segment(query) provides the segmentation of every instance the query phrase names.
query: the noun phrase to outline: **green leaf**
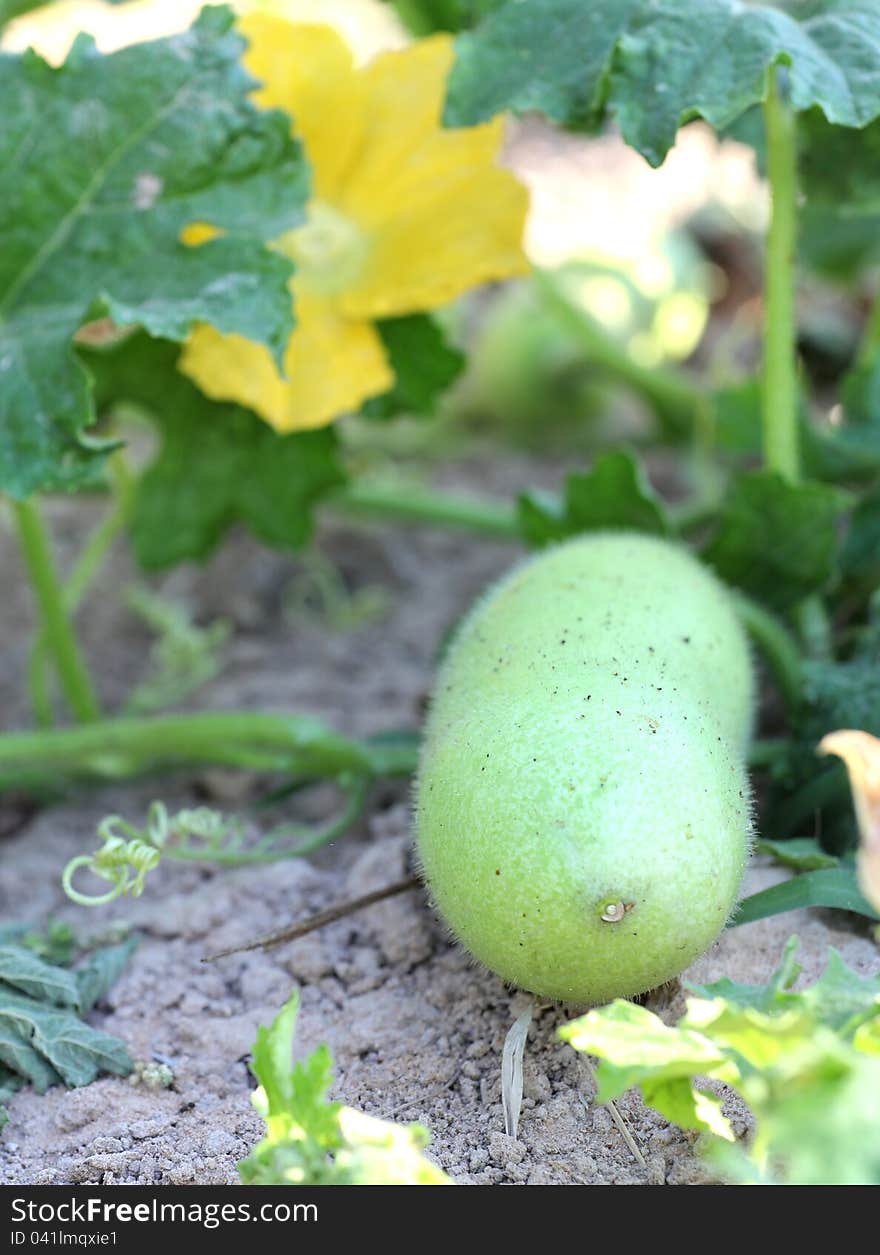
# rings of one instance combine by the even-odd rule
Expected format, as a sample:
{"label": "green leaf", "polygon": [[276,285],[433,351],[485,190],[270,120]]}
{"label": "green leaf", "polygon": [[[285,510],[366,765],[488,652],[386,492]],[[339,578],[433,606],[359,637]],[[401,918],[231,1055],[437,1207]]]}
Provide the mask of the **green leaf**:
{"label": "green leaf", "polygon": [[859,502],[851,514],[849,526],[840,555],[840,566],[844,576],[861,582],[872,589],[880,585],[880,488],[876,488]]}
{"label": "green leaf", "polygon": [[428,1134],[418,1126],[400,1127],[328,1101],[326,1095],[333,1081],[332,1060],[328,1047],[322,1045],[305,1060],[293,1066],[291,1059],[300,996],[296,990],[270,1027],[259,1027],[250,1065],[261,1086],[253,1102],[266,1121],[267,1136],[255,1146],[250,1156],[238,1166],[244,1184],[268,1185],[325,1184],[448,1184],[446,1176],[420,1153]]}
{"label": "green leaf", "polygon": [[90,354],[89,364],[96,377],[97,394],[104,404],[126,400],[147,409],[161,432],[163,442],[157,458],[138,484],[131,527],[137,558],[146,569],[156,569],[208,555],[231,525],[241,521],[268,544],[286,548],[299,548],[311,534],[311,509],[324,494],[345,481],[336,457],[337,442],[333,428],[281,436],[249,410],[233,404],[212,402],[175,368],[178,347],[138,333],[113,351]]}
{"label": "green leaf", "polygon": [[835,908],[858,913],[870,919],[880,920],[880,916],[868,903],[859,890],[854,868],[842,864],[835,868],[808,872],[747,897],[740,902],[728,927],[736,927],[756,920],[807,907]]}
{"label": "green leaf", "polygon": [[811,774],[816,775],[816,763],[813,754],[816,745],[827,732],[842,728],[857,728],[874,735],[880,735],[880,660],[877,649],[870,648],[843,662],[806,660],[802,670],[802,705],[796,721],[796,731],[811,753]]}
{"label": "green leaf", "polygon": [[723,1059],[721,1052],[699,1033],[670,1027],[644,1007],[619,999],[599,1010],[592,1011],[560,1029],[560,1036],[577,1050],[599,1056],[603,1060],[597,1075],[599,1083],[598,1101],[605,1102],[618,1096],[646,1077],[654,1081],[688,1077],[697,1072],[711,1072]]}
{"label": "green leaf", "polygon": [[72,973],[75,979],[79,995],[79,1007],[81,1014],[86,1014],[109,992],[128,963],[138,943],[137,937],[132,937],[119,944],[105,947],[95,951]]}
{"label": "green leaf", "polygon": [[46,0],[0,0],[0,29],[13,19],[36,8],[42,7],[46,4]]}
{"label": "green leaf", "polygon": [[712,1133],[728,1141],[734,1141],[734,1135],[729,1120],[722,1114],[723,1101],[692,1084],[688,1079],[681,1077],[673,1080],[655,1081],[646,1077],[641,1083],[645,1103],[682,1128]]}
{"label": "green leaf", "polygon": [[[0,212],[0,488],[20,498],[42,488],[75,485],[86,477],[100,448],[83,433],[94,419],[88,379],[72,347],[72,337],[86,318],[104,313],[119,324],[140,323],[154,335],[182,341],[196,320],[267,344],[279,359],[292,328],[288,261],[262,243],[301,222],[307,189],[304,163],[285,114],[258,110],[247,98],[254,85],[238,62],[245,42],[232,29],[231,9],[206,9],[189,32],[102,56],[81,36],[63,67],[52,68],[31,51],[21,56],[0,55],[0,166],[4,178]],[[203,220],[223,229],[223,235],[195,249],[179,241],[183,227]]]}
{"label": "green leaf", "polygon": [[788,87],[794,109],[801,111],[818,106],[832,124],[861,128],[880,114],[880,74],[876,73],[880,37],[880,12],[871,0],[828,0],[784,12],[776,7],[731,0],[594,0],[587,6],[580,0],[510,0],[475,30],[458,37],[458,60],[451,76],[446,116],[448,125],[471,125],[509,107],[520,112],[536,109],[567,125],[595,127],[607,113],[616,118],[625,140],[655,165],[661,164],[680,126],[698,115],[722,131],[765,96],[769,67],[781,61],[788,65]]}
{"label": "green leaf", "polygon": [[299,1006],[299,991],[295,990],[270,1027],[259,1026],[255,1043],[252,1051],[251,1070],[265,1092],[269,1116],[279,1113],[287,1107],[293,1097],[292,1072],[292,1051]]}
{"label": "green leaf", "polygon": [[772,855],[777,862],[800,871],[805,871],[836,867],[838,863],[837,858],[826,853],[814,838],[793,838],[788,840],[776,841],[764,838],[756,841],[755,848],[757,852]]}
{"label": "green leaf", "polygon": [[125,1076],[131,1071],[133,1064],[123,1043],[109,1035],[88,1025],[71,1012],[46,1005],[26,996],[3,990],[0,994],[0,1022],[17,1030],[69,1086],[80,1086],[90,1083],[103,1071]]}
{"label": "green leaf", "polygon": [[386,0],[395,11],[402,22],[413,35],[422,36],[438,31],[452,32],[471,27],[503,4],[505,0]]}
{"label": "green leaf", "polygon": [[539,497],[529,494],[521,496],[518,503],[519,526],[526,541],[534,547],[541,547],[582,532],[612,528],[618,528],[663,535],[669,533],[669,523],[663,504],[650,485],[640,462],[626,450],[615,450],[599,457],[589,473],[568,475],[561,512],[543,503]]}
{"label": "green leaf", "polygon": [[429,415],[434,412],[438,399],[460,374],[465,364],[465,354],[449,344],[439,324],[428,315],[419,314],[380,321],[377,326],[395,375],[395,386],[391,391],[364,404],[362,411],[369,418],[387,419],[402,415]]}
{"label": "green leaf", "polygon": [[800,121],[798,129],[799,173],[802,189],[814,205],[824,205],[838,212],[845,205],[847,216],[866,213],[872,215],[880,211],[880,123],[874,122],[859,129],[843,129],[831,125],[818,110],[806,114]]}
{"label": "green leaf", "polygon": [[[133,940],[94,952],[79,969],[71,970],[38,956],[27,944],[14,944],[12,938],[26,929],[3,929],[6,940],[0,947],[0,1128],[8,1118],[2,1105],[20,1085],[29,1082],[40,1092],[55,1084],[83,1085],[91,1082],[101,1071],[127,1075],[133,1065],[122,1042],[78,1019],[78,1013],[86,1011],[110,988],[136,945]],[[69,928],[56,923],[49,926],[46,937],[31,933],[24,941],[39,946],[48,956],[59,948],[63,939],[65,952],[70,948]]]}
{"label": "green leaf", "polygon": [[608,79],[616,47],[644,0],[560,0],[539,0],[524,4],[509,0],[474,31],[460,36],[456,44],[457,57],[449,82],[445,121],[450,126],[472,125],[508,108],[518,112],[541,111],[554,121],[574,126],[597,126],[607,97]]}
{"label": "green leaf", "polygon": [[7,993],[0,988],[0,1061],[24,1080],[33,1084],[39,1093],[62,1080],[60,1076],[43,1055],[30,1041],[28,1031],[15,1017],[7,1015],[5,1011]]}
{"label": "green leaf", "polygon": [[69,1007],[79,1007],[79,991],[74,976],[63,968],[49,964],[24,947],[16,945],[0,946],[0,981],[44,1002]]}
{"label": "green leaf", "polygon": [[866,267],[876,263],[880,257],[880,213],[870,214],[862,212],[855,215],[848,213],[845,205],[836,208],[807,201],[800,214],[798,258],[800,263],[837,280],[854,281]]}
{"label": "green leaf", "polygon": [[640,1087],[645,1102],[684,1128],[697,1128],[718,1138],[733,1140],[718,1097],[705,1093],[695,1082],[704,1073],[734,1090],[751,1109],[756,1128],[748,1140],[720,1155],[717,1139],[708,1143],[709,1163],[730,1180],[769,1184],[880,1184],[880,976],[865,979],[850,969],[833,950],[821,979],[798,993],[791,988],[800,971],[795,956],[797,938],[789,939],[781,963],[766,986],[738,985],[728,979],[692,989],[685,1016],[670,1027],[646,1010],[618,1001],[566,1026],[559,1035],[600,1058],[599,1076],[608,1078],[599,1096],[607,1099],[633,1083]]}
{"label": "green leaf", "polygon": [[758,471],[739,478],[721,510],[718,529],[702,553],[703,558],[726,580],[774,609],[783,611],[815,592],[822,590],[830,581],[835,571],[838,545],[836,521],[843,508],[842,494],[832,487],[810,481],[792,485],[775,472]]}
{"label": "green leaf", "polygon": [[702,999],[710,1001],[722,1000],[740,1007],[748,1007],[765,1013],[785,1009],[787,992],[794,983],[802,969],[795,956],[800,945],[798,936],[791,936],[786,943],[780,964],[765,985],[759,986],[735,982],[726,977],[706,985],[699,985],[684,981],[686,990]]}
{"label": "green leaf", "polygon": [[821,978],[801,994],[795,995],[816,1020],[829,1026],[846,1039],[852,1039],[859,1028],[870,1020],[880,1027],[880,974],[864,978],[848,966],[837,950],[829,948],[828,962]]}

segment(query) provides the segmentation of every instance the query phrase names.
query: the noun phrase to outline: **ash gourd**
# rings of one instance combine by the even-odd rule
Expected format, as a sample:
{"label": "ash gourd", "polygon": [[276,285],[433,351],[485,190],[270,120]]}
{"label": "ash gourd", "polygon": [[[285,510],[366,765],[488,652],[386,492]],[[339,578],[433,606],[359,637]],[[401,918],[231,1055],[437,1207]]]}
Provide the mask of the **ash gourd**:
{"label": "ash gourd", "polygon": [[460,944],[503,979],[538,995],[582,1004],[635,995],[674,977],[705,951],[726,924],[737,898],[750,846],[750,796],[745,763],[754,702],[752,669],[747,642],[723,585],[692,556],[675,543],[628,533],[595,533],[560,545],[515,568],[488,591],[463,621],[439,673],[426,731],[417,788],[416,831],[418,857],[435,904]]}

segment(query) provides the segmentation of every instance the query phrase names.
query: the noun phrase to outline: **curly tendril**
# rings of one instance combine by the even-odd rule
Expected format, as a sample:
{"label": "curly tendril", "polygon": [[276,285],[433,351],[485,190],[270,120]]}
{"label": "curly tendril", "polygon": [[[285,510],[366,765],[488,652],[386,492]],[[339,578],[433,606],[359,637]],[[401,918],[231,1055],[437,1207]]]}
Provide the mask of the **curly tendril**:
{"label": "curly tendril", "polygon": [[[97,834],[104,844],[94,854],[76,856],[68,862],[61,877],[65,895],[81,906],[103,905],[124,896],[139,897],[143,892],[147,874],[156,868],[163,857],[178,861],[204,861],[230,866],[267,863],[287,858],[305,856],[341,836],[358,818],[365,803],[371,776],[345,774],[337,780],[344,799],[339,813],[325,824],[312,827],[293,824],[282,825],[255,840],[249,840],[245,824],[239,817],[230,817],[206,807],[184,809],[170,817],[163,802],[151,802],[143,830],[116,815],[106,816],[97,827]],[[82,868],[113,886],[103,894],[86,894],[75,888],[72,880]]]}

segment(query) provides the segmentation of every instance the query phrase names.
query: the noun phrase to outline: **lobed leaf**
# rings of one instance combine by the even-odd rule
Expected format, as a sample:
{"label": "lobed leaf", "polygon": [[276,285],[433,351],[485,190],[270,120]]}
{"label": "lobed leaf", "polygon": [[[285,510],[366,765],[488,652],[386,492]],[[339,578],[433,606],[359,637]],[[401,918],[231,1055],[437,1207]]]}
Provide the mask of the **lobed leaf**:
{"label": "lobed leaf", "polygon": [[156,569],[208,555],[233,523],[244,523],[268,544],[296,549],[311,535],[311,508],[327,492],[344,482],[345,476],[336,458],[337,438],[332,428],[281,436],[249,410],[235,404],[211,401],[176,369],[177,346],[138,333],[113,350],[90,354],[87,361],[96,381],[96,394],[103,405],[126,400],[148,410],[163,438],[159,454],[138,483],[131,526],[136,556],[146,569]]}
{"label": "lobed leaf", "polygon": [[26,1038],[34,1051],[39,1053],[67,1085],[82,1086],[94,1080],[101,1071],[126,1076],[134,1066],[122,1041],[87,1024],[70,1011],[52,1007],[25,996],[4,990],[0,995],[0,1021]]}
{"label": "lobed leaf", "polygon": [[509,0],[474,30],[458,36],[457,61],[450,80],[446,117],[448,125],[471,125],[507,108],[517,111],[540,110],[557,123],[594,128],[609,113],[618,121],[625,140],[656,166],[662,162],[681,124],[699,116],[721,131],[765,98],[769,68],[780,61],[788,67],[788,90],[795,110],[820,109],[831,124],[861,128],[880,115],[880,12],[872,0],[831,0],[783,9],[739,0],[594,0],[587,6],[579,0]]}
{"label": "lobed leaf", "polygon": [[133,937],[116,945],[104,947],[94,952],[80,965],[72,973],[75,979],[79,997],[79,1009],[81,1014],[85,1014],[104,998],[115,983],[128,963],[138,943],[137,938]]}
{"label": "lobed leaf", "polygon": [[615,450],[600,456],[587,474],[571,474],[567,479],[561,510],[546,504],[537,495],[527,494],[520,497],[518,504],[519,525],[526,541],[534,547],[540,547],[582,532],[614,527],[663,535],[668,533],[671,527],[662,501],[654,492],[639,461],[627,450]]}
{"label": "lobed leaf", "polygon": [[734,485],[721,511],[717,530],[701,554],[723,579],[776,610],[785,610],[828,584],[836,569],[838,542],[836,523],[845,503],[842,493],[833,487],[809,481],[792,485],[775,472],[761,470],[742,476]]}
{"label": "lobed leaf", "polygon": [[60,1006],[79,1008],[80,997],[76,979],[72,973],[65,969],[46,962],[23,946],[11,944],[0,946],[0,981],[41,1001]]}
{"label": "lobed leaf", "polygon": [[[88,378],[71,344],[85,318],[103,313],[119,324],[140,323],[153,335],[182,341],[196,320],[267,344],[279,359],[291,331],[290,263],[263,243],[300,222],[308,189],[304,161],[283,113],[260,111],[247,99],[254,85],[238,62],[245,42],[231,29],[234,15],[229,8],[208,8],[186,33],[101,56],[86,37],[79,38],[63,67],[52,68],[31,51],[21,56],[0,55],[0,168],[3,172],[0,202],[0,489],[22,498],[39,489],[79,485],[93,473],[93,462],[107,450],[85,433],[94,417]],[[186,225],[206,220],[223,233],[197,249],[184,246],[180,237]]]}
{"label": "lobed leaf", "polygon": [[365,402],[362,412],[369,418],[387,419],[401,415],[433,415],[439,398],[461,373],[465,364],[465,355],[449,343],[437,321],[425,313],[383,320],[376,324],[395,376],[395,385],[390,392]]}

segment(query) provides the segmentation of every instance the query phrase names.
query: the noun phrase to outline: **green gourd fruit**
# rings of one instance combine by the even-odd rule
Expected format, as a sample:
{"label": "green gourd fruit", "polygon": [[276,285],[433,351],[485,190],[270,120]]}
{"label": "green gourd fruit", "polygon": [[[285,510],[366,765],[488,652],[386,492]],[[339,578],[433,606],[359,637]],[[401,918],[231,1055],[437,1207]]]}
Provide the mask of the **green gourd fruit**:
{"label": "green gourd fruit", "polygon": [[545,997],[586,1005],[634,995],[672,979],[707,949],[723,928],[735,905],[750,847],[750,795],[745,762],[755,700],[749,648],[726,591],[716,578],[677,543],[633,533],[602,532],[564,542],[515,568],[486,593],[461,624],[440,669],[427,724],[417,786],[416,839],[419,861],[434,902],[456,939],[482,963],[512,984]]}

